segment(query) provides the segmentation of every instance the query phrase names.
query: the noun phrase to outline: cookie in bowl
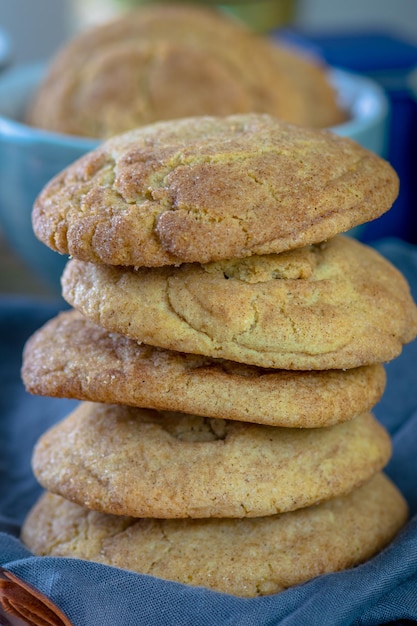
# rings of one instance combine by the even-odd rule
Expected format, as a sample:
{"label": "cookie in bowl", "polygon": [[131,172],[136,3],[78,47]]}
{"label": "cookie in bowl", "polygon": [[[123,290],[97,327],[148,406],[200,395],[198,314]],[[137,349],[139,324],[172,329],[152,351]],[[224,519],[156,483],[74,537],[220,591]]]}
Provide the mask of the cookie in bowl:
{"label": "cookie in bowl", "polygon": [[57,132],[87,137],[105,138],[145,124],[197,115],[226,115],[251,112],[268,113],[284,120],[301,125],[327,127],[337,125],[346,119],[346,114],[339,105],[337,93],[329,79],[324,61],[309,57],[275,40],[254,33],[237,20],[214,8],[189,4],[163,3],[142,7],[82,32],[64,46],[52,61],[28,108],[26,121],[35,127]]}

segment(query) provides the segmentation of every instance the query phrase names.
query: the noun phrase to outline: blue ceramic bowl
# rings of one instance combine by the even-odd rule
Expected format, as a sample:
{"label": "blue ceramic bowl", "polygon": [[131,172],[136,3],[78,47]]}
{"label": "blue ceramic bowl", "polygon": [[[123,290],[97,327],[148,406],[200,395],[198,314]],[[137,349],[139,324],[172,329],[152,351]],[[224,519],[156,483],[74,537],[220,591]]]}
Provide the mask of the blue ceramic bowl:
{"label": "blue ceramic bowl", "polygon": [[349,113],[349,120],[331,129],[340,136],[349,137],[368,149],[383,157],[388,154],[389,120],[389,100],[383,88],[375,81],[364,76],[333,68],[329,74],[329,78],[338,94],[339,102],[343,109]]}
{"label": "blue ceramic bowl", "polygon": [[23,117],[26,105],[31,94],[39,82],[43,72],[43,65],[36,64],[14,68],[0,75],[0,225],[4,235],[11,247],[40,279],[55,292],[60,293],[60,276],[68,258],[56,253],[37,240],[32,231],[31,212],[34,201],[45,184],[56,174],[85,153],[98,145],[98,141],[39,130],[20,122]]}
{"label": "blue ceramic bowl", "polygon": [[0,27],[0,70],[4,69],[11,61],[11,49],[10,40],[7,33]]}
{"label": "blue ceramic bowl", "polygon": [[[56,293],[60,293],[60,277],[67,258],[50,250],[36,239],[32,231],[31,212],[34,201],[40,191],[51,178],[82,155],[97,146],[99,141],[43,131],[29,126],[21,122],[30,95],[36,87],[44,70],[44,66],[39,64],[11,68],[0,73],[0,227],[11,246],[28,266]],[[351,120],[333,129],[337,133],[351,137],[376,153],[383,154],[386,138],[388,103],[383,91],[372,81],[341,71],[333,70],[330,77],[340,96],[340,101],[349,113]]]}

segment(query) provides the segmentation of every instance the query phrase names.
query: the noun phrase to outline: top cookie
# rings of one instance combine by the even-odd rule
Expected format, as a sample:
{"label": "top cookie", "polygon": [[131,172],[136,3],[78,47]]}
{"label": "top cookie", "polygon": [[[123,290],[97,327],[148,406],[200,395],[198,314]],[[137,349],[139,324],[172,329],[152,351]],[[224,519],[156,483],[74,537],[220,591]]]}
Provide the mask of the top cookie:
{"label": "top cookie", "polygon": [[33,227],[38,238],[53,249],[81,260],[116,265],[153,267],[191,262],[207,263],[211,261],[280,252],[325,240],[356,225],[374,219],[390,208],[398,193],[398,176],[387,162],[347,138],[339,137],[328,131],[307,129],[287,124],[267,115],[248,114],[222,118],[202,117],[157,123],[114,137],[80,159],[58,175],[45,187],[36,201],[33,212]]}
{"label": "top cookie", "polygon": [[82,33],[67,44],[54,59],[28,111],[27,119],[33,125],[55,131],[90,137],[108,137],[151,122],[197,115],[222,115],[253,112],[269,113],[290,122],[308,126],[332,126],[341,122],[346,116],[338,105],[335,91],[328,81],[326,70],[322,65],[262,36],[255,35],[239,22],[212,8],[172,3],[168,5],[146,6]]}

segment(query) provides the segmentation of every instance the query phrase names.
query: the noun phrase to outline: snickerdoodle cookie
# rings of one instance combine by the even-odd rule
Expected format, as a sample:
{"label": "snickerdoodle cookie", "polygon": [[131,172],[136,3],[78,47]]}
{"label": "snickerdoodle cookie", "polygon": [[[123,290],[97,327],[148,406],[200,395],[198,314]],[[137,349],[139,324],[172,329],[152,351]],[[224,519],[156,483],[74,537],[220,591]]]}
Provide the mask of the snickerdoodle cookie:
{"label": "snickerdoodle cookie", "polygon": [[156,123],[112,138],[74,163],[49,182],[36,200],[32,216],[35,235],[54,250],[82,260],[114,265],[149,266],[177,265],[186,262],[206,262],[261,254],[276,253],[325,240],[356,225],[376,218],[390,208],[398,193],[398,176],[387,162],[347,138],[339,137],[328,131],[315,130],[289,125],[267,115],[248,114],[222,118],[202,117]]}
{"label": "snickerdoodle cookie", "polygon": [[235,20],[223,13],[207,7],[171,4],[141,7],[109,22],[88,29],[67,43],[53,59],[28,109],[27,119],[32,125],[50,130],[83,136],[103,138],[156,121],[199,115],[222,115],[253,112],[268,113],[290,122],[308,126],[334,126],[346,118],[328,78],[324,63],[304,55],[264,36],[257,36]]}
{"label": "snickerdoodle cookie", "polygon": [[346,493],[364,482],[385,466],[391,456],[391,443],[387,432],[371,414],[364,414],[348,422],[325,428],[307,429],[282,428],[118,405],[84,402],[66,418],[41,436],[33,452],[33,467],[36,478],[47,489],[77,503],[102,512],[139,517],[173,518],[232,517],[254,517],[279,513],[307,506]]}
{"label": "snickerdoodle cookie", "polygon": [[56,495],[44,494],[27,517],[22,532],[22,540],[33,553],[41,555],[83,558],[190,585],[201,586],[239,596],[260,596],[276,593],[322,574],[352,567],[370,558],[388,544],[406,522],[408,513],[406,503],[397,489],[384,475],[379,474],[366,484],[345,496],[334,499],[316,506],[274,516],[246,519],[163,520],[153,519],[137,519],[103,514],[87,510]]}
{"label": "snickerdoodle cookie", "polygon": [[339,236],[324,243],[276,255],[253,256],[243,260],[232,260],[207,264],[184,264],[178,267],[148,268],[119,268],[73,260],[66,265],[62,281],[64,298],[93,322],[142,342],[168,349],[226,359],[266,367],[301,370],[350,368],[386,361],[398,356],[404,344],[412,340],[417,334],[417,308],[412,299],[407,281],[394,266],[373,249],[349,237]]}
{"label": "snickerdoodle cookie", "polygon": [[218,418],[230,419],[288,427],[322,427],[345,421],[371,409],[379,400],[384,390],[386,378],[384,367],[380,364],[347,370],[301,371],[269,370],[225,360],[165,350],[137,342],[117,333],[110,333],[91,322],[75,310],[63,312],[40,328],[27,342],[23,356],[22,377],[28,392],[40,395],[122,404],[164,410],[177,411]]}

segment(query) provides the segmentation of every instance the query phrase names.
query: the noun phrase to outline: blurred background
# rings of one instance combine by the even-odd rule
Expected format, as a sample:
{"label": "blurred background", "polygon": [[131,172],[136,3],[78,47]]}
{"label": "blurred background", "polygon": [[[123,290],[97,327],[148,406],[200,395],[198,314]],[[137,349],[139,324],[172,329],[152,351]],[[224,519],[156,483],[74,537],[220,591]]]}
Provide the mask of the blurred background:
{"label": "blurred background", "polygon": [[[0,25],[9,35],[11,40],[14,60],[18,62],[48,58],[67,39],[77,30],[91,24],[104,20],[131,5],[135,5],[135,0],[75,0],[0,0]],[[336,2],[332,0],[272,0],[256,0],[252,2],[234,2],[241,7],[244,3],[255,5],[254,13],[262,12],[267,4],[276,6],[275,15],[286,15],[290,18],[291,26],[313,33],[331,33],[365,31],[382,31],[408,38],[412,42],[417,43],[417,0],[349,0],[349,2]],[[272,29],[278,25],[271,19],[269,25]],[[284,11],[280,5],[287,5]]]}
{"label": "blurred background", "polygon": [[[417,243],[417,185],[415,171],[417,160],[417,79],[417,0],[351,0],[341,3],[330,0],[237,0],[219,5],[225,10],[236,13],[256,29],[274,36],[278,34],[288,40],[321,56],[331,65],[362,74],[375,80],[387,93],[391,106],[390,130],[386,156],[401,176],[401,192],[393,211],[370,230],[365,238],[369,241],[390,236],[400,237],[413,244]],[[6,57],[3,64],[19,64],[50,59],[60,46],[80,31],[111,17],[135,4],[135,0],[0,0],[0,56]],[[0,231],[0,293],[18,293],[48,296],[50,291],[13,252]]]}

